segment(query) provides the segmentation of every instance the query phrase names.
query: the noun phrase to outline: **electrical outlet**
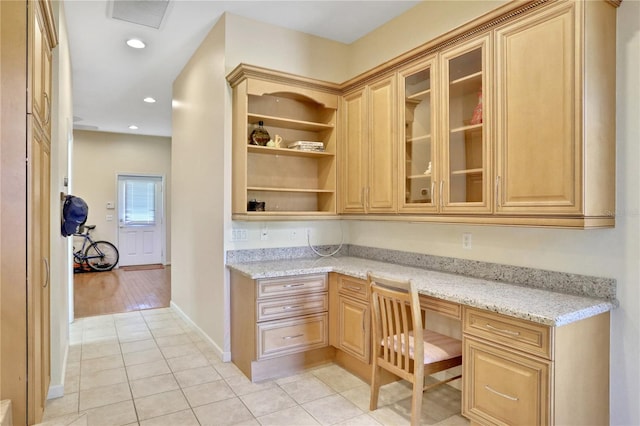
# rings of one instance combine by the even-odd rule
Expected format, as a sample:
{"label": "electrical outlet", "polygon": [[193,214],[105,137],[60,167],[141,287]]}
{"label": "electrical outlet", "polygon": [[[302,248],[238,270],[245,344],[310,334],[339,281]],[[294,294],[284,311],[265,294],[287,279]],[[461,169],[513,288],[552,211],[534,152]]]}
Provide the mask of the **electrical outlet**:
{"label": "electrical outlet", "polygon": [[291,229],[289,233],[289,239],[292,240],[296,240],[298,237],[298,230],[294,229]]}
{"label": "electrical outlet", "polygon": [[263,241],[268,240],[268,229],[266,225],[262,227],[260,233],[260,239]]}
{"label": "electrical outlet", "polygon": [[232,229],[231,234],[231,241],[247,241],[248,239],[248,234],[246,229]]}
{"label": "electrical outlet", "polygon": [[465,249],[472,249],[472,234],[470,233],[463,233],[462,236],[462,248]]}

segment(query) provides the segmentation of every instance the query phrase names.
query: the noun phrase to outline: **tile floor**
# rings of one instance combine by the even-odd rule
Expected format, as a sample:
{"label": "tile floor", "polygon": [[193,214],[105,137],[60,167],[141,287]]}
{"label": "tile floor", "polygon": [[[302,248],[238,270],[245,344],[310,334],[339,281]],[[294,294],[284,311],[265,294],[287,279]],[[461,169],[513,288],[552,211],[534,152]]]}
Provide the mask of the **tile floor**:
{"label": "tile floor", "polygon": [[[369,412],[369,385],[333,363],[289,377],[255,384],[250,382],[232,363],[223,363],[206,341],[169,308],[83,318],[72,324],[64,397],[47,401],[42,425],[105,426],[130,425],[168,425],[172,426],[211,425],[408,425],[410,414],[410,388],[402,381],[382,387],[378,410]],[[422,422],[429,425],[465,426],[469,423],[460,414],[461,393],[449,386],[442,386],[424,394]]]}

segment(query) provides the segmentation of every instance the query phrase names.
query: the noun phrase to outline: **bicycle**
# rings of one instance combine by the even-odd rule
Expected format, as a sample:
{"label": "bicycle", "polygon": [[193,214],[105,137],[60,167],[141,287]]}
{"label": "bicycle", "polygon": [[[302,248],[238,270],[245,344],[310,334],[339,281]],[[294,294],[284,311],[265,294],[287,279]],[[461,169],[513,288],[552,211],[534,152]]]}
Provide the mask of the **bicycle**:
{"label": "bicycle", "polygon": [[[96,225],[88,225],[86,226],[80,226],[80,233],[74,233],[74,236],[83,238],[82,246],[77,251],[73,248],[73,254],[75,262],[79,264],[81,269],[84,262],[90,269],[97,272],[110,271],[117,265],[119,258],[119,253],[117,248],[111,243],[107,241],[94,241],[90,235],[90,231],[95,229]],[[87,231],[83,233],[83,227]]]}

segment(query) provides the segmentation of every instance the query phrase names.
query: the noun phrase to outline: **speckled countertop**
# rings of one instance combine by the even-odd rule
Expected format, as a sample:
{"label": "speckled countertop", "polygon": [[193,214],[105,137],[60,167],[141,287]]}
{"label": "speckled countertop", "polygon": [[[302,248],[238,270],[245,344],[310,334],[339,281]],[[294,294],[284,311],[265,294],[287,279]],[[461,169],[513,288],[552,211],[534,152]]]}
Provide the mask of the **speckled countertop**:
{"label": "speckled countertop", "polygon": [[401,279],[412,279],[422,294],[551,326],[561,326],[611,310],[616,307],[616,301],[561,293],[552,291],[434,271],[413,267],[354,257],[325,258],[280,260],[230,263],[226,266],[253,279],[267,278],[326,272],[335,272],[358,278],[365,279],[368,271],[387,277]]}

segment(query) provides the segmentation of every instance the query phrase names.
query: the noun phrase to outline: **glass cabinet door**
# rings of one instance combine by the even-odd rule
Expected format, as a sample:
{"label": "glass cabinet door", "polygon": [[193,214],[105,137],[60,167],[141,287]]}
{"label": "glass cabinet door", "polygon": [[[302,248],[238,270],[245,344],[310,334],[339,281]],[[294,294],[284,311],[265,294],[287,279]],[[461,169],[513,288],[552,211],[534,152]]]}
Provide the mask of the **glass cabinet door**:
{"label": "glass cabinet door", "polygon": [[404,124],[404,137],[401,144],[401,152],[404,188],[400,195],[400,210],[406,212],[423,212],[434,211],[438,208],[437,197],[437,173],[438,167],[436,155],[435,119],[434,76],[434,60],[427,60],[400,73],[401,94],[403,94],[404,103],[402,111]]}
{"label": "glass cabinet door", "polygon": [[443,111],[445,116],[443,120],[443,168],[441,185],[442,189],[442,210],[452,212],[490,212],[491,205],[488,199],[491,195],[489,177],[490,156],[488,152],[487,136],[488,126],[486,117],[489,91],[486,85],[488,79],[487,59],[489,38],[484,37],[451,49],[443,54],[443,90],[444,100]]}

